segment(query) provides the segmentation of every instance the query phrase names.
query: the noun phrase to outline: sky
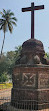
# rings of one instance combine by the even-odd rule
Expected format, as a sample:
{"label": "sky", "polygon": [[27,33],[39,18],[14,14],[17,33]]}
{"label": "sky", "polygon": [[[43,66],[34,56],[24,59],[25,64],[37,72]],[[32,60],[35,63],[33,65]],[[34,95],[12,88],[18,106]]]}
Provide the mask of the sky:
{"label": "sky", "polygon": [[[12,51],[16,50],[15,49],[15,47],[16,47],[23,44],[23,42],[31,38],[31,12],[22,12],[22,11],[21,9],[25,7],[30,7],[32,2],[36,3],[35,4],[35,6],[42,5],[44,5],[44,9],[43,10],[39,10],[35,11],[35,39],[37,39],[41,41],[42,41],[42,42],[44,46],[45,52],[49,52],[49,48],[48,50],[49,44],[49,0],[0,0],[0,10],[1,12],[4,8],[6,10],[11,9],[12,12],[14,12],[15,16],[17,19],[17,27],[13,26],[13,31],[11,35],[9,31],[7,32],[6,33],[6,37],[4,47],[3,52]],[[1,48],[3,40],[4,35],[3,31],[0,31],[0,50],[1,52]],[[0,17],[1,19],[1,14]]]}

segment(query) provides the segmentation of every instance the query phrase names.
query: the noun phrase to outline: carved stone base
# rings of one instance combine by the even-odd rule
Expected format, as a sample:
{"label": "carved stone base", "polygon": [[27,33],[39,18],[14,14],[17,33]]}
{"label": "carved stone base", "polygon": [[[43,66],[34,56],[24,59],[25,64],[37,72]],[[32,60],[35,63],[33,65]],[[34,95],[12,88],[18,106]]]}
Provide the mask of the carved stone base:
{"label": "carved stone base", "polygon": [[[41,104],[45,102],[49,102],[49,66],[45,65],[47,66],[44,65],[40,66],[42,65],[38,65],[28,66],[29,65],[25,66],[27,65],[21,66],[23,65],[19,65],[15,67],[13,73],[13,86],[12,90],[11,103],[14,107],[16,102],[17,103],[21,104],[22,102],[23,100],[23,102],[26,101],[32,101],[35,105],[36,104],[37,109],[42,107],[38,105]],[[31,102],[29,103],[31,106]],[[28,104],[28,103],[29,102],[25,103]],[[17,104],[16,105],[17,108]]]}

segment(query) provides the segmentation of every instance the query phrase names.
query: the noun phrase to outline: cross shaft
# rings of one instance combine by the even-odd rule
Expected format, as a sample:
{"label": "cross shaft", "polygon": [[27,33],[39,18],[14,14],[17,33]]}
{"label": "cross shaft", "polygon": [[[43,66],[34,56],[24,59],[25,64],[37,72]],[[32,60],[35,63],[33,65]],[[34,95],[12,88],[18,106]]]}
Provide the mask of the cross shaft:
{"label": "cross shaft", "polygon": [[34,3],[31,3],[31,7],[22,8],[22,12],[31,11],[31,39],[34,39],[34,11],[37,10],[44,9],[44,5],[36,6],[34,6]]}

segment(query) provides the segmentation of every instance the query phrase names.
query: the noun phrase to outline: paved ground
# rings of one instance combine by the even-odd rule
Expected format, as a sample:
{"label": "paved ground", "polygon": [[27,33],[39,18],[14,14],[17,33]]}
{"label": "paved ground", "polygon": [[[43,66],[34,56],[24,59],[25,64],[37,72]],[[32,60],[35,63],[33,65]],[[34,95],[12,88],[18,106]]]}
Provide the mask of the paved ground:
{"label": "paved ground", "polygon": [[11,96],[11,89],[3,89],[5,90],[0,90],[0,98],[3,97]]}
{"label": "paved ground", "polygon": [[11,97],[11,89],[3,89],[5,90],[0,90],[0,105],[6,102],[9,102]]}
{"label": "paved ground", "polygon": [[[10,105],[11,89],[4,89],[4,90],[0,90],[0,106],[1,104],[4,104],[3,106],[3,109],[6,109],[6,111],[29,111],[29,110],[16,109]],[[39,110],[38,111],[49,111],[49,109]],[[4,103],[5,103],[5,104]],[[37,110],[36,110],[37,111]]]}

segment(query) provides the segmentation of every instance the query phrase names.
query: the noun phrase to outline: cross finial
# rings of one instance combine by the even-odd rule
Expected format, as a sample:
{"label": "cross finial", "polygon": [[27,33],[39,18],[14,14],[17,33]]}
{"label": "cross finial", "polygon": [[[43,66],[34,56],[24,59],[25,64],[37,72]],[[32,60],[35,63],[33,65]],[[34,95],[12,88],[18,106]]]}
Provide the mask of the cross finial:
{"label": "cross finial", "polygon": [[31,2],[31,7],[23,8],[22,7],[22,12],[31,11],[31,39],[34,39],[34,11],[37,10],[44,9],[44,5],[38,6],[34,6],[34,1],[32,4]]}

